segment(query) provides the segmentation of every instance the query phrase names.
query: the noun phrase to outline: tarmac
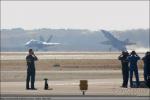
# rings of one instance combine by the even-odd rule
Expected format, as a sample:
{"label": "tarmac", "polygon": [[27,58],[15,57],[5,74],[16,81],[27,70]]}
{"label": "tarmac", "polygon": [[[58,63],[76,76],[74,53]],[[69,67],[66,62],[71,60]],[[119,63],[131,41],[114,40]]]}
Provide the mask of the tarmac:
{"label": "tarmac", "polygon": [[[48,70],[41,70],[43,71],[38,70],[37,73],[35,86],[38,90],[26,90],[25,87],[26,70],[22,69],[18,70],[20,66],[16,65],[12,67],[12,63],[10,63],[12,68],[12,70],[5,70],[1,71],[1,80],[0,84],[1,88],[1,99],[4,100],[30,100],[63,100],[150,100],[150,89],[148,88],[121,88],[122,80],[121,70],[114,70],[110,69],[110,70],[106,69],[106,70],[101,69],[97,70],[80,70],[80,68],[77,70],[72,69],[68,68],[70,70],[60,70],[56,69]],[[120,53],[110,53],[112,54],[104,53],[72,53],[69,54],[64,52],[65,53],[50,53],[52,54],[46,53],[36,53],[40,60],[41,59],[82,59],[117,59],[118,54]],[[25,60],[25,57],[26,53],[2,53],[4,54],[0,57],[3,58],[0,60],[4,61],[21,60]],[[85,93],[85,95],[83,95],[81,90],[80,89],[79,85],[80,80],[88,80],[88,89]],[[48,77],[49,88],[48,90],[44,90],[44,82],[43,77]],[[139,70],[140,76],[140,80],[143,80],[143,71]],[[3,68],[4,67],[9,67],[4,64]],[[139,55],[142,57],[143,55],[144,54]],[[14,70],[15,66],[17,66],[16,69],[15,68]]]}
{"label": "tarmac", "polygon": [[[39,59],[117,59],[120,54],[120,52],[36,52],[36,56],[37,55]],[[1,55],[1,60],[25,60],[25,56],[29,53],[25,52],[3,52]],[[144,53],[139,53],[139,56],[142,57],[144,56]]]}
{"label": "tarmac", "polygon": [[[26,95],[30,96],[51,95],[82,95],[82,92],[79,87],[79,80],[66,80],[62,81],[49,81],[49,90],[44,90],[44,81],[36,81],[35,87],[36,85],[37,90],[26,90],[25,87],[25,82],[1,82],[1,95]],[[85,93],[85,95],[91,95],[108,96],[144,96],[150,96],[148,88],[122,88],[120,87],[121,83],[121,80],[119,79],[91,79],[89,80],[88,81],[88,89]]]}
{"label": "tarmac", "polygon": [[22,97],[24,96],[19,97],[15,96],[17,97],[3,97],[0,99],[5,100],[150,100],[150,98],[148,97],[119,97],[113,96],[115,97],[107,96],[109,97],[99,96],[49,96],[45,97],[47,96],[37,97]]}

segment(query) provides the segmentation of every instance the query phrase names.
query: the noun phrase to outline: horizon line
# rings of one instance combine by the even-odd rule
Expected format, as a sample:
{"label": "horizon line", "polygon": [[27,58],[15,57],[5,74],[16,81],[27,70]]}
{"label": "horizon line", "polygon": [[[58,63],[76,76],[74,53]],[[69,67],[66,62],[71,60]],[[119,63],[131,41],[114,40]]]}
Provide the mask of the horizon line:
{"label": "horizon line", "polygon": [[35,30],[48,29],[59,30],[63,30],[61,29],[66,30],[82,30],[95,31],[99,31],[103,29],[104,30],[114,30],[121,31],[134,30],[142,30],[140,29],[145,30],[150,30],[150,28],[134,28],[130,29],[132,28],[128,29],[109,29],[103,28],[99,29],[95,29],[81,28],[54,28],[48,27],[50,28],[47,27],[43,28],[45,27],[37,28],[32,28],[28,29],[30,28],[26,29],[28,28],[16,27],[12,27],[14,28],[1,28],[1,30],[11,30],[16,29],[29,30],[27,31],[31,30]]}

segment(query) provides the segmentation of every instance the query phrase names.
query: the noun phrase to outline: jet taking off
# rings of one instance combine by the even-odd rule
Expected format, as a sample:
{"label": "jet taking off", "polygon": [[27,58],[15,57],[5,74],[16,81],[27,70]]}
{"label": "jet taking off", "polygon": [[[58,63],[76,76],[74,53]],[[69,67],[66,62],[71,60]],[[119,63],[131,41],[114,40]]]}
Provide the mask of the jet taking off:
{"label": "jet taking off", "polygon": [[126,46],[129,45],[134,45],[137,43],[132,43],[128,40],[130,39],[127,39],[123,41],[119,40],[115,37],[109,32],[104,30],[101,30],[101,31],[108,40],[109,41],[106,41],[100,42],[105,45],[110,45],[120,51],[127,51],[127,50]]}
{"label": "jet taking off", "polygon": [[27,42],[26,43],[25,45],[26,47],[35,49],[36,51],[39,50],[45,50],[46,47],[59,45],[61,43],[52,43],[50,42],[52,38],[52,34],[48,39],[49,40],[45,41],[44,40],[42,36],[40,36],[40,40],[35,40],[33,39]]}

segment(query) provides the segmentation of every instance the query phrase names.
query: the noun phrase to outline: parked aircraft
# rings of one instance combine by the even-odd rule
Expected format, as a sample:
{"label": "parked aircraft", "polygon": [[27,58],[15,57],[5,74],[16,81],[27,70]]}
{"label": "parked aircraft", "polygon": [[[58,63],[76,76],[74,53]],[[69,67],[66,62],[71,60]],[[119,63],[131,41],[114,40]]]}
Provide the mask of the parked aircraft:
{"label": "parked aircraft", "polygon": [[134,45],[137,43],[133,43],[128,40],[130,39],[127,39],[123,41],[120,40],[115,37],[109,32],[105,30],[101,30],[101,31],[108,40],[109,41],[106,41],[100,42],[105,45],[110,45],[120,51],[127,51],[126,45],[127,46],[128,45]]}

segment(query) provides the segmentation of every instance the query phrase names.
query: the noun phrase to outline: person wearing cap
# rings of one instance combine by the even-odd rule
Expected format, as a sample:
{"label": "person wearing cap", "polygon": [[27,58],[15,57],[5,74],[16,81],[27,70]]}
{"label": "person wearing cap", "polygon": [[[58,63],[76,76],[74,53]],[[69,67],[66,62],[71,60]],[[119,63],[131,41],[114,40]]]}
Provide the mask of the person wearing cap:
{"label": "person wearing cap", "polygon": [[123,51],[122,53],[118,58],[119,61],[120,59],[122,66],[122,70],[123,82],[121,87],[126,88],[127,88],[128,84],[129,72],[129,65],[128,67],[129,61],[128,63],[127,57],[129,56],[128,52]]}
{"label": "person wearing cap", "polygon": [[[26,57],[27,67],[27,72],[26,85],[26,89],[29,90],[27,89],[32,89],[36,90],[35,86],[34,88],[35,78],[35,61],[39,60],[38,59],[35,55],[33,50],[31,49],[29,49],[29,53]],[[29,87],[30,77],[31,79],[31,88]]]}
{"label": "person wearing cap", "polygon": [[135,51],[132,51],[130,55],[130,56],[127,57],[128,62],[129,60],[130,66],[130,87],[133,88],[133,82],[132,77],[133,79],[133,72],[135,74],[136,82],[136,84],[137,88],[138,88],[140,84],[139,79],[138,67],[137,64],[138,60],[140,60],[140,58],[136,53]]}

